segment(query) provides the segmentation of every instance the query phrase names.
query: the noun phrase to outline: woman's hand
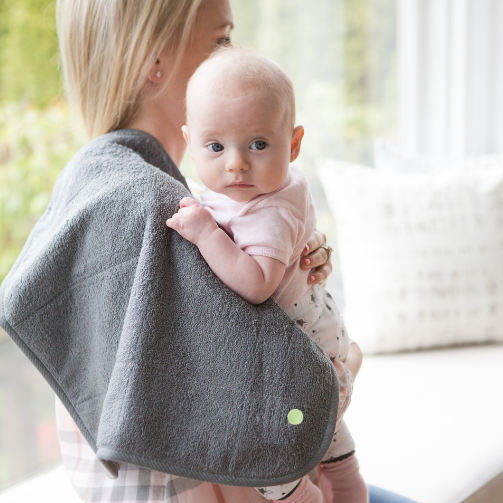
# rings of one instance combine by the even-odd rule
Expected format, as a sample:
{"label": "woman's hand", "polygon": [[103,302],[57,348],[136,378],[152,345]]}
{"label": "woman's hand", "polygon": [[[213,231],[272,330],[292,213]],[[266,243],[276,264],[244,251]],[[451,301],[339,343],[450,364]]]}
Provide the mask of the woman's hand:
{"label": "woman's hand", "polygon": [[308,284],[322,284],[323,287],[327,278],[332,271],[332,266],[330,258],[326,250],[319,247],[326,246],[326,237],[324,233],[316,229],[315,230],[311,238],[301,254],[301,259],[300,268],[304,270],[311,270],[311,274],[308,275]]}

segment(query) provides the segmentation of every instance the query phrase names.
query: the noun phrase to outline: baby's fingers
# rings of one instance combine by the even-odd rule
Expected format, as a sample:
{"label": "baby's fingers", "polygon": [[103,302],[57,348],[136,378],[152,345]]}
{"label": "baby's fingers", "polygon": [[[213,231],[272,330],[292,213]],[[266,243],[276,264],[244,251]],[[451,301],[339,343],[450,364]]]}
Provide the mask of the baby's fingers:
{"label": "baby's fingers", "polygon": [[169,218],[166,222],[166,225],[176,231],[179,232],[183,230],[183,226],[182,222],[177,219],[172,217],[173,218]]}
{"label": "baby's fingers", "polygon": [[198,206],[200,205],[199,202],[194,199],[190,197],[184,197],[180,202],[180,208],[182,208],[192,206]]}

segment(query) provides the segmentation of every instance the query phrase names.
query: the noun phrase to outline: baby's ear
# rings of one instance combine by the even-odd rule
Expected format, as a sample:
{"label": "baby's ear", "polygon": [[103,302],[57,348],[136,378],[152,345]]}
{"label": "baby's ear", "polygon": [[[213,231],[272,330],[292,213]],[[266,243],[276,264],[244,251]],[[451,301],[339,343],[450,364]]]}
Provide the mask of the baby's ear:
{"label": "baby's ear", "polygon": [[189,152],[192,157],[191,145],[190,144],[190,139],[189,130],[187,125],[183,125],[181,129],[183,134],[183,136],[188,146]]}
{"label": "baby's ear", "polygon": [[304,135],[304,130],[303,126],[298,125],[294,130],[292,134],[291,147],[291,151],[290,162],[293,162],[298,156],[300,152],[301,143]]}

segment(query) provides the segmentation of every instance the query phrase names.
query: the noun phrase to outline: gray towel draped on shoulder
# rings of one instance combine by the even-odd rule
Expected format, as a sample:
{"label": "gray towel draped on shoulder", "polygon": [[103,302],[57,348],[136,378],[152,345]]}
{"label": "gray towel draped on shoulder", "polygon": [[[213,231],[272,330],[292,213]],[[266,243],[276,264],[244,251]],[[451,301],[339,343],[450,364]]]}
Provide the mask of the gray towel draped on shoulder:
{"label": "gray towel draped on shoulder", "polygon": [[[243,486],[265,486],[286,483],[309,473],[321,460],[329,446],[335,428],[338,403],[338,382],[335,368],[323,352],[271,299],[258,306],[250,305],[225,287],[212,273],[196,247],[165,226],[165,221],[177,210],[180,199],[189,195],[185,180],[157,139],[138,130],[120,130],[97,138],[79,151],[58,176],[48,208],[35,226],[0,289],[0,324],[56,392],[102,463],[110,478],[116,478],[122,461],[158,471],[214,483]],[[292,408],[303,412],[303,421],[295,426],[287,420]]]}

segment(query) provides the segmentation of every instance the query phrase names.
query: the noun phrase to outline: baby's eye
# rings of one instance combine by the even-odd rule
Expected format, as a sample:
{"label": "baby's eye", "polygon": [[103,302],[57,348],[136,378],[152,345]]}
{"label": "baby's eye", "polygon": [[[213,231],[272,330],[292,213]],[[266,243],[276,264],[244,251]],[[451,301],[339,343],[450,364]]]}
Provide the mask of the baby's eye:
{"label": "baby's eye", "polygon": [[250,149],[255,150],[263,150],[266,148],[267,144],[266,142],[262,141],[256,141],[251,144]]}
{"label": "baby's eye", "polygon": [[218,153],[224,150],[224,146],[219,143],[215,142],[207,146],[208,150],[211,152]]}

